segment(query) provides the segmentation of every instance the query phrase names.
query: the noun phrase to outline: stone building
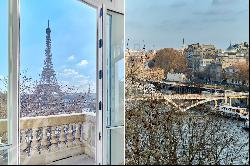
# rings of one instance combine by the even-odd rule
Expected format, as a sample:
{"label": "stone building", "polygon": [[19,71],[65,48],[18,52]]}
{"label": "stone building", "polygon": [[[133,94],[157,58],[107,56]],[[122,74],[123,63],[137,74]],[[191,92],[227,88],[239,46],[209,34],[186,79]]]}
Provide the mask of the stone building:
{"label": "stone building", "polygon": [[194,72],[204,71],[205,67],[209,65],[213,62],[214,62],[217,56],[218,52],[214,45],[208,44],[203,44],[198,43],[194,44],[188,45],[189,46],[185,49],[184,54],[187,58],[188,62],[188,67]]}
{"label": "stone building", "polygon": [[218,60],[222,63],[222,67],[225,68],[226,68],[235,64],[240,63],[248,63],[249,57],[249,47],[247,43],[245,42],[240,44],[236,44],[232,45],[231,42],[229,46],[225,51],[221,50],[218,55]]}

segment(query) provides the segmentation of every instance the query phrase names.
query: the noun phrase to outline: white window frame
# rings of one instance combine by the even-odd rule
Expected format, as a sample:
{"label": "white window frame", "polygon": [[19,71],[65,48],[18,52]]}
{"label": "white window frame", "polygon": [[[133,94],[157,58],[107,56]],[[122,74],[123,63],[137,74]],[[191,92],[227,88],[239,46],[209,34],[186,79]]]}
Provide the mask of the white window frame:
{"label": "white window frame", "polygon": [[9,150],[8,148],[8,164],[11,165],[16,165],[20,163],[19,152],[20,152],[19,147],[19,110],[18,112],[19,102],[19,64],[20,44],[20,40],[19,36],[20,32],[20,26],[19,22],[20,18],[19,9],[19,0],[9,0],[9,8],[8,13],[9,11],[8,20],[9,20],[8,25],[8,102],[7,106],[8,112],[7,118],[8,118],[7,122],[8,130],[7,128],[8,136],[8,144],[11,145]]}

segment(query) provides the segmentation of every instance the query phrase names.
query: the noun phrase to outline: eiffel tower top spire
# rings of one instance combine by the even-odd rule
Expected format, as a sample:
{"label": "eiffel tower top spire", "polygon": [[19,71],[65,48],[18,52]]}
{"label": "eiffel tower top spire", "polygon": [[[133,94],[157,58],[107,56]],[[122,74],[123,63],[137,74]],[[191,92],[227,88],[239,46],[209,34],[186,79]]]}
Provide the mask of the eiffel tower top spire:
{"label": "eiffel tower top spire", "polygon": [[48,21],[48,27],[46,29],[46,43],[45,56],[44,65],[41,77],[41,79],[40,83],[43,84],[57,84],[57,81],[55,71],[53,67],[52,59],[51,46],[51,38],[50,33],[51,35],[51,30],[49,26],[49,19]]}

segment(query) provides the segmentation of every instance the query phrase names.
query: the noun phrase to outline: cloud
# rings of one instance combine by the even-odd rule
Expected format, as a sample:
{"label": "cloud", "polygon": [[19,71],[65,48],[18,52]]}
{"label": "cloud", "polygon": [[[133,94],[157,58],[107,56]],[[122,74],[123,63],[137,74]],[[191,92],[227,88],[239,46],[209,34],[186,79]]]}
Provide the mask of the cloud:
{"label": "cloud", "polygon": [[68,61],[74,60],[75,58],[73,54],[72,56],[70,56],[68,57]]}
{"label": "cloud", "polygon": [[212,3],[213,6],[217,6],[220,5],[218,6],[222,5],[225,6],[226,5],[230,5],[236,2],[237,2],[238,4],[239,0],[213,0]]}
{"label": "cloud", "polygon": [[227,9],[222,10],[218,10],[212,9],[214,10],[203,11],[193,12],[194,15],[205,15],[210,16],[225,15],[235,13],[231,10],[225,10]]}
{"label": "cloud", "polygon": [[73,69],[64,69],[62,73],[62,75],[67,77],[70,76],[74,76],[79,75],[79,73]]}
{"label": "cloud", "polygon": [[178,8],[183,7],[187,5],[187,3],[183,1],[181,1],[177,2],[179,1],[175,2],[171,4],[170,5],[171,8]]}
{"label": "cloud", "polygon": [[226,22],[232,22],[238,20],[235,18],[216,18],[208,19],[209,18],[201,20],[204,22],[210,23],[214,23],[217,22],[215,23]]}
{"label": "cloud", "polygon": [[64,87],[63,90],[67,90],[68,87],[70,87],[78,89],[79,92],[86,92],[88,89],[90,83],[91,86],[93,90],[95,84],[93,83],[95,82],[91,81],[89,76],[81,75],[80,73],[73,69],[69,68],[66,68],[68,69],[64,69],[61,73],[57,74],[59,75],[59,81],[63,86]]}
{"label": "cloud", "polygon": [[88,63],[88,61],[86,60],[82,60],[76,65],[81,66],[86,66]]}
{"label": "cloud", "polygon": [[65,69],[64,69],[62,73],[59,73],[59,75],[65,78],[69,78],[70,77],[72,79],[88,79],[89,77],[82,75],[80,73],[73,69],[69,68]]}
{"label": "cloud", "polygon": [[193,15],[200,16],[203,18],[202,21],[215,22],[231,22],[235,21],[239,18],[241,14],[243,14],[248,11],[246,10],[240,10],[236,11],[228,9],[210,9],[212,10],[203,11],[199,11],[193,12]]}

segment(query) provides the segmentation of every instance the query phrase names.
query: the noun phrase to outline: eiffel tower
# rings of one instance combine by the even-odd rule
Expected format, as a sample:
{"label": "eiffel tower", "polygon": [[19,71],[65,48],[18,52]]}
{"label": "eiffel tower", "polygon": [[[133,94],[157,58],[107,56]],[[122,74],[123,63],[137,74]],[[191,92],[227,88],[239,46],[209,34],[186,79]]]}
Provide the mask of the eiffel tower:
{"label": "eiffel tower", "polygon": [[63,114],[67,114],[75,112],[81,113],[83,108],[88,106],[89,101],[87,101],[90,96],[91,91],[90,90],[90,86],[87,94],[79,93],[80,94],[75,93],[62,91],[63,88],[59,85],[56,76],[52,61],[51,42],[51,30],[49,26],[49,20],[48,22],[48,26],[46,29],[46,42],[45,57],[44,64],[42,72],[40,76],[40,80],[35,84],[33,94],[26,94],[24,93],[21,97],[21,117],[47,116],[52,115]]}
{"label": "eiffel tower", "polygon": [[46,43],[45,56],[44,65],[39,83],[36,85],[34,94],[36,98],[35,101],[36,108],[35,109],[41,113],[39,114],[48,115],[55,114],[57,111],[61,106],[62,103],[63,105],[63,94],[57,81],[56,76],[55,70],[54,70],[52,61],[51,42],[51,30],[49,26],[49,19],[48,22],[48,26],[46,29]]}
{"label": "eiffel tower", "polygon": [[50,37],[51,30],[49,26],[49,19],[48,22],[48,26],[46,30],[46,42],[45,57],[43,70],[42,72],[40,84],[57,85],[57,81],[55,71],[53,67],[52,59],[51,46],[51,35]]}

